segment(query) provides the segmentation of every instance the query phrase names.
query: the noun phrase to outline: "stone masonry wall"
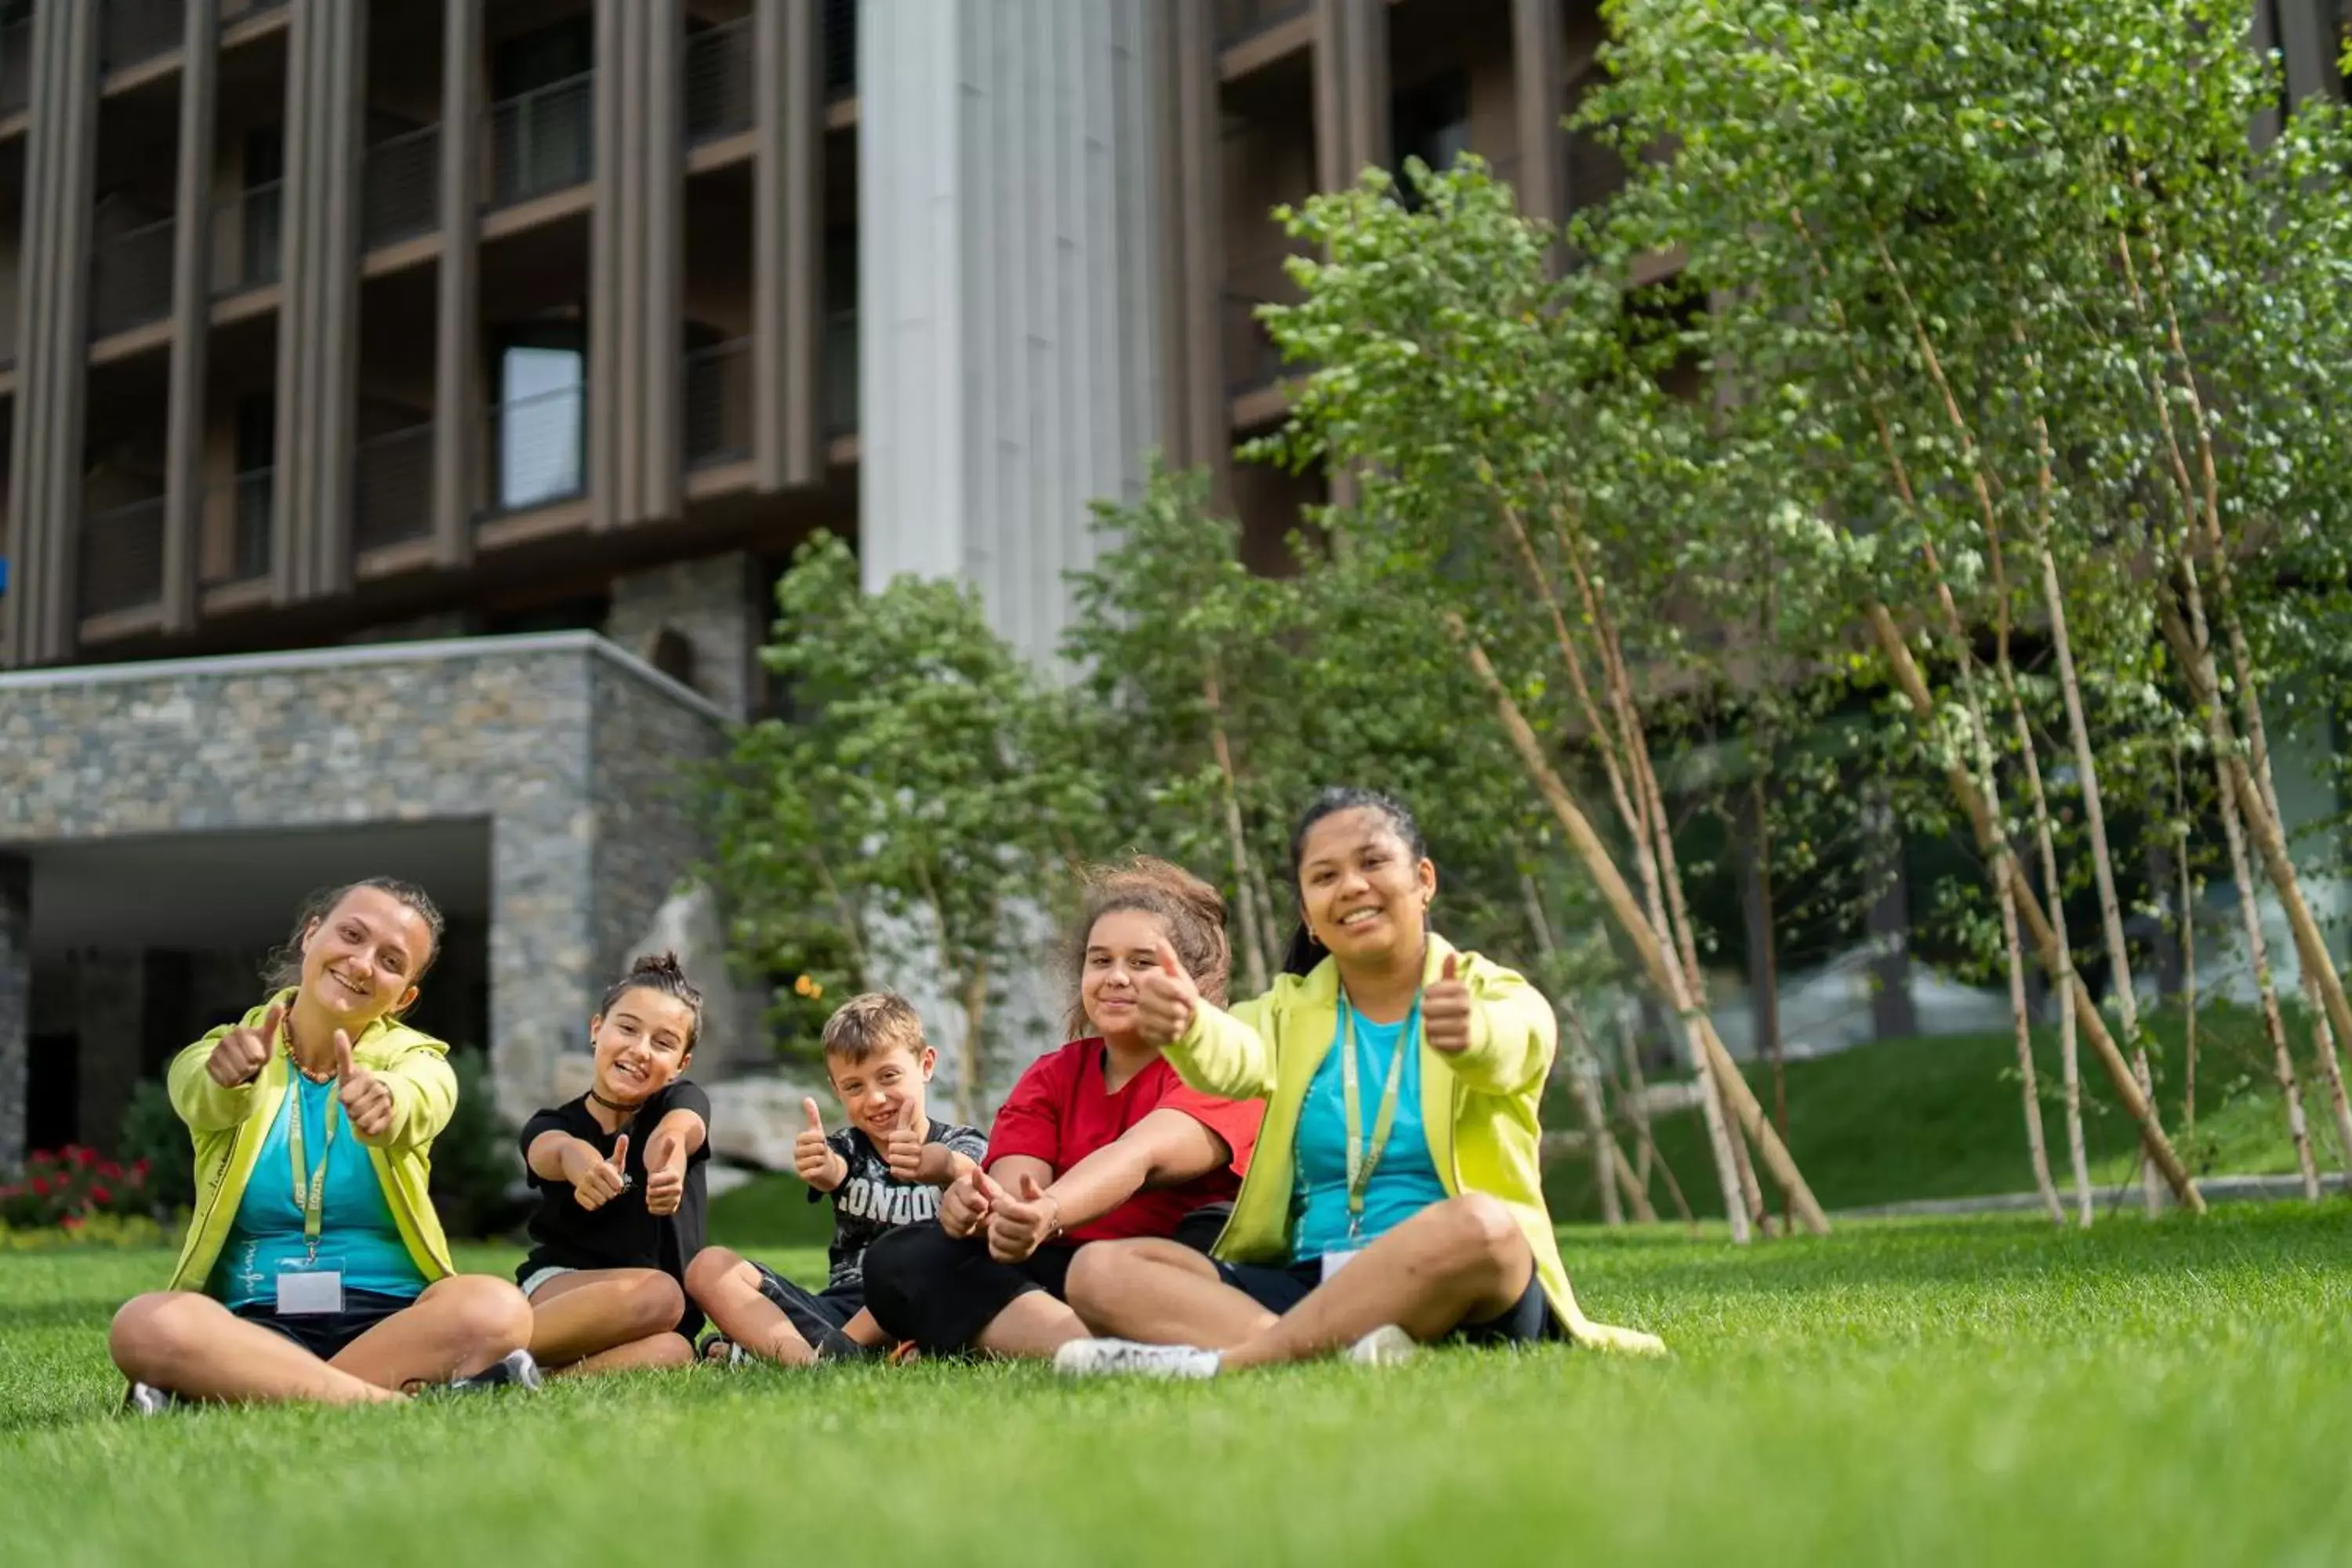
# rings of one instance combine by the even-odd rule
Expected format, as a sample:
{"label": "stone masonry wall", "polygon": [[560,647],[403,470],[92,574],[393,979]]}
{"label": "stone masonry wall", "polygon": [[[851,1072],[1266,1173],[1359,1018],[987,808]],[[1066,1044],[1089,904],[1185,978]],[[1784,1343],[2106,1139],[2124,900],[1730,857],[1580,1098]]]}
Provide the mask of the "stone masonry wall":
{"label": "stone masonry wall", "polygon": [[658,635],[667,628],[684,637],[694,652],[693,685],[733,719],[745,718],[749,709],[756,653],[766,635],[766,615],[751,597],[751,558],[739,552],[696,559],[618,576],[614,580],[605,630],[612,642],[638,658],[650,660]]}
{"label": "stone masonry wall", "polygon": [[[491,1048],[499,1109],[518,1121],[544,1103],[563,1043],[583,1025],[598,980],[692,854],[671,806],[634,798],[667,773],[667,761],[717,744],[718,716],[662,679],[584,634],[9,676],[0,689],[0,847],[119,836],[488,817],[491,830]],[[0,895],[0,1159],[6,1157],[9,1095],[21,1117],[23,1028],[8,1026],[8,900]],[[612,874],[599,887],[599,837],[610,834]]]}
{"label": "stone masonry wall", "polygon": [[31,1004],[30,900],[30,864],[20,857],[0,854],[0,1178],[13,1176],[20,1167],[26,1152],[26,1099]]}

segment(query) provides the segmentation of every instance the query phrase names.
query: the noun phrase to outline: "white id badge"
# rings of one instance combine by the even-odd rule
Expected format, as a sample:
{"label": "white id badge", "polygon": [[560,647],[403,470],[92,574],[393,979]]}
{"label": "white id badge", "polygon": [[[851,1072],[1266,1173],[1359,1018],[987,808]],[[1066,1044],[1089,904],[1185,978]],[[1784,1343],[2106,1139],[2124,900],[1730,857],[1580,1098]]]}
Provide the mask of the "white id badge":
{"label": "white id badge", "polygon": [[276,1311],[280,1315],[341,1314],[344,1310],[343,1275],[338,1265],[323,1259],[320,1265],[309,1268],[289,1266],[281,1268],[277,1278]]}
{"label": "white id badge", "polygon": [[1321,1282],[1328,1282],[1360,1254],[1356,1250],[1326,1252],[1321,1258]]}

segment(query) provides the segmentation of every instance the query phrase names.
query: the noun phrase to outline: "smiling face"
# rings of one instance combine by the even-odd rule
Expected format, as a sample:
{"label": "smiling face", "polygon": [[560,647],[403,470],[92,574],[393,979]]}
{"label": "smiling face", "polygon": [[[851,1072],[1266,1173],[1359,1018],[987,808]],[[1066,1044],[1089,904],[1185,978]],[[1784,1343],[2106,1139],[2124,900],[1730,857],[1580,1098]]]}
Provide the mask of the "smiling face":
{"label": "smiling face", "polygon": [[1138,1039],[1137,1007],[1138,982],[1144,972],[1158,966],[1157,942],[1171,936],[1161,919],[1142,910],[1114,910],[1098,917],[1088,933],[1080,980],[1080,1003],[1091,1028],[1108,1042],[1119,1046]]}
{"label": "smiling face", "polygon": [[1419,952],[1423,942],[1426,913],[1437,882],[1432,861],[1413,856],[1386,815],[1368,806],[1335,812],[1315,822],[1304,837],[1299,862],[1299,898],[1307,931],[1345,965],[1381,964]]}
{"label": "smiling face", "polygon": [[847,1116],[874,1143],[880,1144],[910,1111],[917,1126],[927,1117],[926,1087],[937,1062],[937,1050],[926,1045],[919,1052],[896,1044],[872,1052],[861,1060],[852,1062],[844,1056],[828,1053],[825,1062],[838,1100]]}
{"label": "smiling face", "polygon": [[330,1017],[332,1026],[354,1036],[383,1016],[406,1008],[417,995],[415,979],[431,960],[433,937],[425,917],[382,889],[362,886],[350,889],[323,918],[311,923],[302,938],[301,995]]}
{"label": "smiling face", "polygon": [[673,1081],[689,1062],[696,1012],[688,1002],[643,986],[628,989],[591,1023],[597,1093],[606,1100],[624,1106],[639,1105]]}

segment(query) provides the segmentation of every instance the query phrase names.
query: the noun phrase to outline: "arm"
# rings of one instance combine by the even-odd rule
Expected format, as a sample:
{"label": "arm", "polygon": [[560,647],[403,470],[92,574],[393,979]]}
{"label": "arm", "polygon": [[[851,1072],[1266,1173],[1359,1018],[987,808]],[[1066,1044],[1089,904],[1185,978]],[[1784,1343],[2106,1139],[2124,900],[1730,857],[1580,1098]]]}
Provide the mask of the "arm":
{"label": "arm", "polygon": [[1045,1188],[1056,1206],[1055,1220],[1063,1230],[1074,1229],[1104,1216],[1146,1187],[1180,1185],[1223,1168],[1234,1157],[1223,1138],[1186,1112],[1164,1108],[1150,1111],[1114,1142],[1084,1157]]}
{"label": "arm", "polygon": [[966,1173],[980,1167],[977,1160],[943,1143],[928,1143],[922,1149],[916,1179],[927,1184],[942,1188],[951,1184]]}
{"label": "arm", "polygon": [[1277,991],[1240,1005],[1228,1013],[1203,1001],[1195,1007],[1185,1033],[1164,1048],[1164,1056],[1188,1087],[1207,1094],[1235,1100],[1260,1100],[1273,1093],[1276,1083],[1276,1058],[1261,1029],[1270,1022]]}
{"label": "arm", "polygon": [[222,1026],[186,1047],[174,1058],[167,1072],[168,1096],[176,1113],[194,1133],[222,1132],[238,1126],[253,1110],[257,1078],[232,1087],[224,1087],[215,1081],[207,1068],[215,1047],[236,1026]]}
{"label": "arm", "polygon": [[574,1179],[574,1163],[583,1161],[603,1163],[603,1157],[584,1141],[560,1130],[551,1130],[538,1134],[527,1146],[526,1163],[531,1173],[545,1181],[570,1183]]}
{"label": "arm", "polygon": [[1472,957],[1462,961],[1471,998],[1469,1047],[1450,1055],[1450,1066],[1467,1087],[1480,1093],[1507,1097],[1539,1089],[1549,1076],[1557,1047],[1557,1018],[1550,1002],[1515,971]]}
{"label": "arm", "polygon": [[373,1136],[355,1131],[363,1144],[383,1149],[413,1148],[428,1144],[445,1129],[454,1113],[458,1092],[456,1076],[440,1049],[420,1046],[409,1050],[373,1074],[391,1092],[392,1112],[388,1125]]}
{"label": "arm", "polygon": [[1013,1154],[1002,1157],[987,1167],[987,1173],[999,1184],[1008,1189],[1015,1189],[1022,1175],[1028,1175],[1042,1186],[1051,1184],[1055,1179],[1054,1167],[1045,1160],[1028,1155]]}

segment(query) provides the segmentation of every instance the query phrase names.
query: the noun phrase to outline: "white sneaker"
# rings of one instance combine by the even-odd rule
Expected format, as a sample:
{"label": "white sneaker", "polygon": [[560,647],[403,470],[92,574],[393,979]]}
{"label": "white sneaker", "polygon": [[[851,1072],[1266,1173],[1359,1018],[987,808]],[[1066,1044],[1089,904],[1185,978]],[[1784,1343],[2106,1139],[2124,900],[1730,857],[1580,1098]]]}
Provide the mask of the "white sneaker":
{"label": "white sneaker", "polygon": [[1214,1352],[1189,1346],[1147,1344],[1118,1339],[1086,1339],[1066,1342],[1054,1357],[1056,1370],[1068,1376],[1129,1375],[1172,1379],[1205,1379],[1218,1374],[1222,1358]]}
{"label": "white sneaker", "polygon": [[1373,1366],[1397,1365],[1412,1360],[1423,1347],[1400,1327],[1391,1324],[1377,1328],[1358,1340],[1349,1349],[1348,1359],[1353,1364]]}

